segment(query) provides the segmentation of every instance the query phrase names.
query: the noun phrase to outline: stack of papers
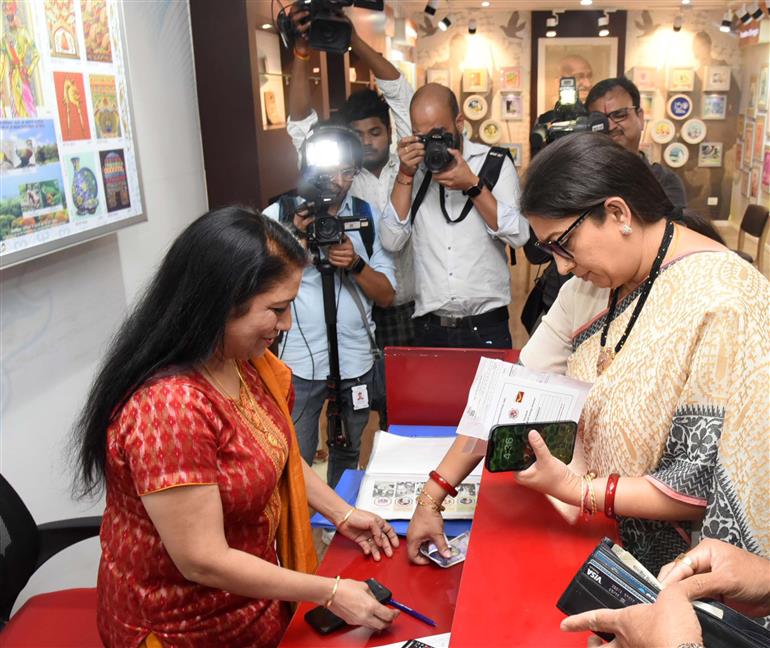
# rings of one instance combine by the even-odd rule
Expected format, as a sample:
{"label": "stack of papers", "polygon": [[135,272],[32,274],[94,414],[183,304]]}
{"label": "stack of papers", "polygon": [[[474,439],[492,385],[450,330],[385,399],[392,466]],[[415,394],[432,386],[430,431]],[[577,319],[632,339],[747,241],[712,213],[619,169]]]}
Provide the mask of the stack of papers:
{"label": "stack of papers", "polygon": [[[386,519],[410,519],[416,506],[416,500],[430,472],[437,467],[454,441],[454,437],[405,437],[380,431],[375,434],[371,457],[359,491],[356,507],[373,512]],[[457,497],[447,496],[443,502],[445,509],[442,515],[446,519],[472,519],[475,508],[482,468],[480,463],[459,487]]]}
{"label": "stack of papers", "polygon": [[538,373],[521,366],[499,360],[482,357],[470,390],[467,404],[456,433],[488,441],[491,428],[498,424],[527,423],[541,423],[557,421],[578,421],[591,384],[555,374]]}

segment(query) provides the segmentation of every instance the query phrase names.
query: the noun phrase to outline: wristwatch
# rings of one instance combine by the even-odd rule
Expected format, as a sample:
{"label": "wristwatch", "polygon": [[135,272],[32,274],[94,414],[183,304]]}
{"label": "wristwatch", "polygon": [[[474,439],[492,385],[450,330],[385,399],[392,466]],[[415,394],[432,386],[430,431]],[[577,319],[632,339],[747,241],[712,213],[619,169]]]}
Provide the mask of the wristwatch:
{"label": "wristwatch", "polygon": [[356,261],[348,270],[349,273],[354,274],[359,274],[363,270],[366,265],[365,260],[359,256]]}
{"label": "wristwatch", "polygon": [[470,198],[474,198],[478,196],[486,185],[485,181],[479,177],[478,183],[475,185],[467,189],[462,191],[462,194]]}

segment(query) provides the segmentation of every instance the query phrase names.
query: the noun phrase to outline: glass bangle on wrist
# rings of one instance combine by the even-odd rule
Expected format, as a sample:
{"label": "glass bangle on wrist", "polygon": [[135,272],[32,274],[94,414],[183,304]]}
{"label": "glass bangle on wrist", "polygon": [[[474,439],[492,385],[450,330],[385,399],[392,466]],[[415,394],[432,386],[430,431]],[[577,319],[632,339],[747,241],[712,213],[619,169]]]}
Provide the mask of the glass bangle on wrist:
{"label": "glass bangle on wrist", "polygon": [[452,497],[456,497],[458,492],[456,488],[451,485],[447,480],[436,471],[434,470],[429,473],[429,478],[433,481],[438,485]]}
{"label": "glass bangle on wrist", "polygon": [[619,477],[619,473],[613,473],[609,475],[606,486],[605,495],[604,510],[605,516],[611,519],[616,519],[614,503],[616,494]]}

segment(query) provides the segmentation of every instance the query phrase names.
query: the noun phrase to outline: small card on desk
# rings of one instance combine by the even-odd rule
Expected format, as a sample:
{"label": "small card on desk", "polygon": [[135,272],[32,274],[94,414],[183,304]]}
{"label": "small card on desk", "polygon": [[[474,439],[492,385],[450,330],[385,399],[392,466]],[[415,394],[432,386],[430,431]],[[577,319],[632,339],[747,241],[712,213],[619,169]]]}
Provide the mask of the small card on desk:
{"label": "small card on desk", "polygon": [[468,547],[470,533],[466,532],[459,535],[448,542],[449,548],[452,554],[449,558],[444,557],[439,551],[435,544],[431,543],[424,545],[420,548],[420,553],[441,567],[446,568],[453,566],[465,560]]}

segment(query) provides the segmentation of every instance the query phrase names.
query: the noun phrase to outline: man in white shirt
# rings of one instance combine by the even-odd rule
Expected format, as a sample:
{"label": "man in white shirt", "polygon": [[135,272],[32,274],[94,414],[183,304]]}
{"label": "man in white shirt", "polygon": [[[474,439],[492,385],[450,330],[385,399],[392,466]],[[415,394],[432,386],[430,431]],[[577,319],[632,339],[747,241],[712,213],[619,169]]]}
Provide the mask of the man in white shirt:
{"label": "man in white shirt", "polygon": [[[491,148],[461,137],[464,121],[455,96],[447,87],[428,83],[415,93],[410,108],[413,133],[398,142],[400,165],[390,202],[383,215],[381,237],[385,249],[398,250],[411,242],[414,254],[416,291],[415,343],[421,346],[481,348],[510,348],[512,343],[508,326],[508,305],[512,299],[505,244],[520,248],[529,238],[529,227],[518,208],[519,187],[515,167],[509,158],[503,161],[498,180],[491,190],[479,174]],[[421,186],[428,172],[424,164],[425,147],[420,138],[432,131],[451,134],[455,147],[448,149],[453,159],[439,172],[432,174],[421,204],[412,217],[413,190]]]}
{"label": "man in white shirt", "polygon": [[[392,135],[390,111],[393,115],[398,139],[411,134],[409,108],[413,90],[398,69],[362,40],[352,25],[351,44],[352,52],[371,69],[382,95],[369,88],[353,92],[340,110],[339,118],[360,136],[364,149],[363,168],[353,180],[350,191],[351,195],[367,201],[381,214],[388,204],[399,166],[398,155],[390,151]],[[394,254],[397,289],[393,305],[388,308],[375,307],[373,311],[378,346],[408,346],[413,343],[414,275],[411,246],[406,245]],[[308,134],[318,121],[318,115],[311,105],[309,48],[306,38],[296,38],[290,83],[290,113],[287,130],[297,151],[301,151]],[[302,22],[307,11],[300,11],[292,15],[299,34],[305,34],[310,24]]]}

